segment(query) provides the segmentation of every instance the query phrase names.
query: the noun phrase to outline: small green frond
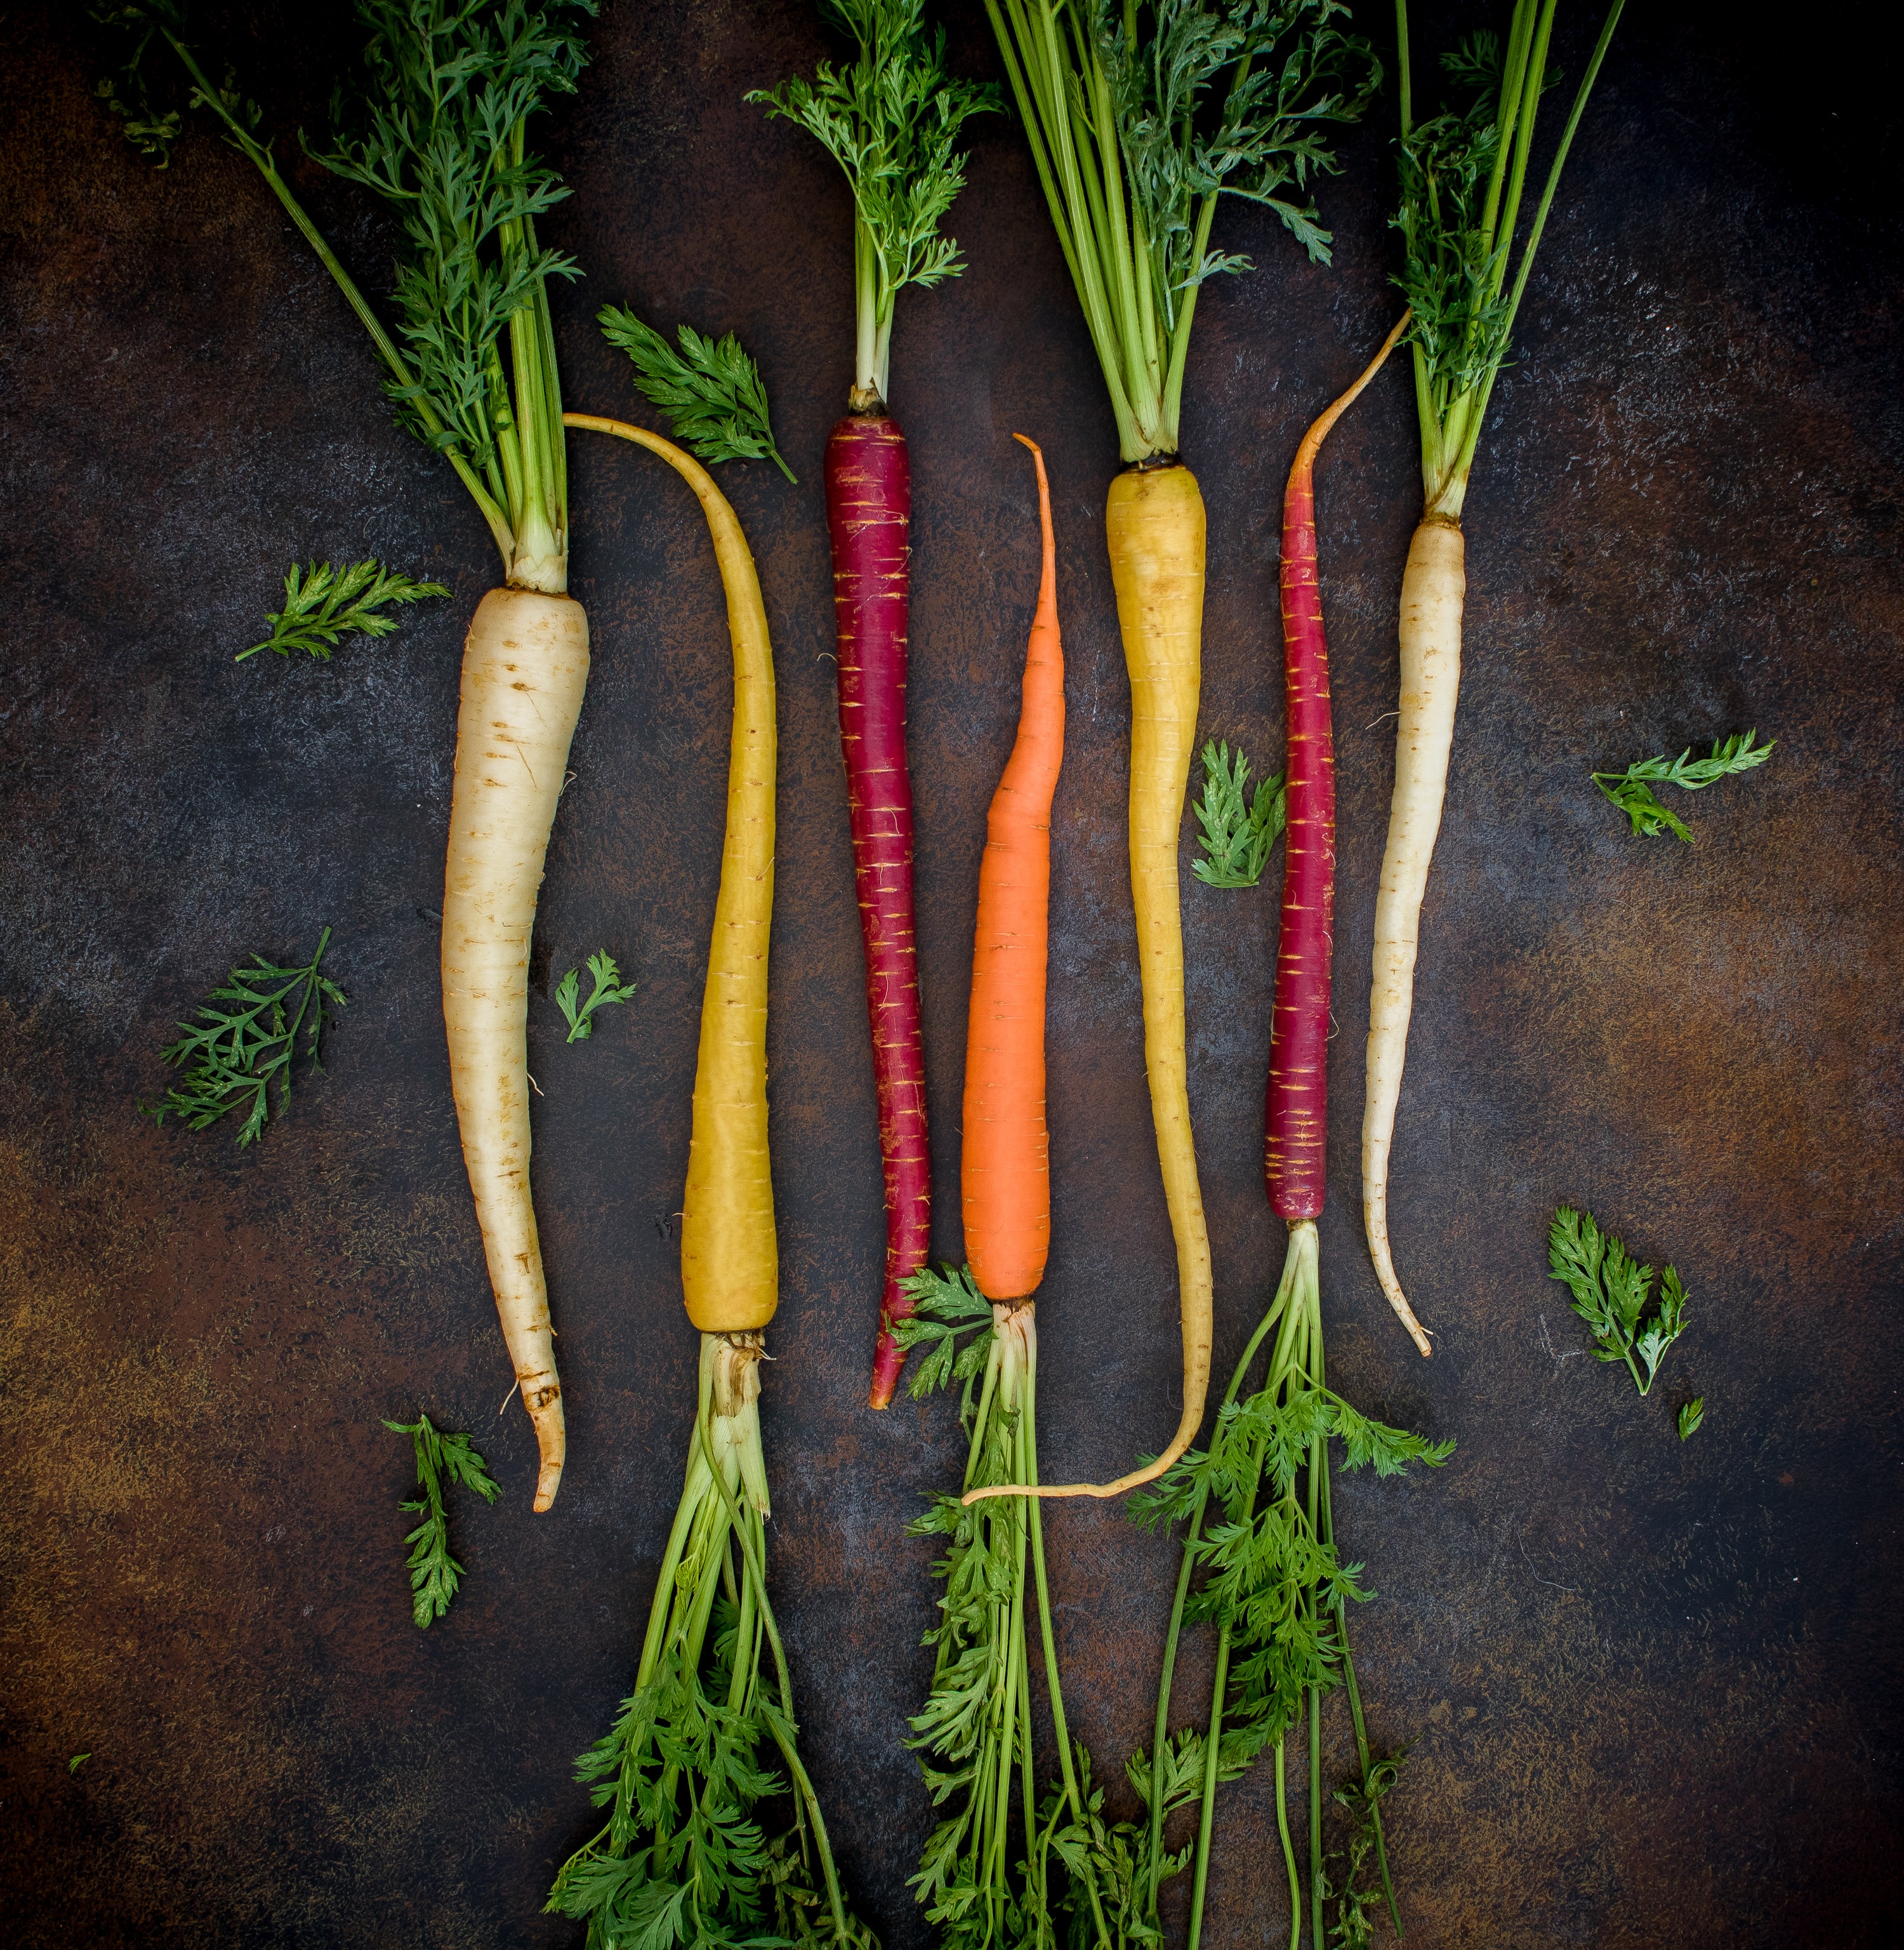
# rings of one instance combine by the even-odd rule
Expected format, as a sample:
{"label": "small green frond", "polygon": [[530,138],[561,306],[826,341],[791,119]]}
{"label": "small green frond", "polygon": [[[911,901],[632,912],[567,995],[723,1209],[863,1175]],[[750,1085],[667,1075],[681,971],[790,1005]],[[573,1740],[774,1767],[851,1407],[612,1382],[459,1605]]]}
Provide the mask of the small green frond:
{"label": "small green frond", "polygon": [[417,1422],[408,1425],[384,1420],[387,1430],[412,1438],[422,1498],[403,1502],[399,1507],[424,1519],[407,1537],[414,1623],[424,1629],[445,1614],[459,1586],[464,1568],[449,1553],[444,1479],[474,1491],[493,1505],[499,1491],[467,1433],[444,1433],[436,1429],[427,1415],[420,1415]]}
{"label": "small green frond", "polygon": [[591,978],[591,992],[586,1001],[579,1002],[579,971],[571,967],[559,980],[553,998],[569,1026],[568,1045],[592,1036],[593,1011],[602,1005],[627,1002],[636,992],[635,983],[621,984],[618,967],[613,958],[603,951],[589,957],[586,964]]}
{"label": "small green frond", "polygon": [[1681,1407],[1678,1413],[1677,1425],[1679,1439],[1685,1441],[1702,1425],[1705,1412],[1705,1403],[1703,1396],[1694,1397]]}
{"label": "small green frond", "polygon": [[[184,1079],[156,1104],[139,1107],[160,1124],[173,1114],[191,1129],[204,1129],[235,1111],[245,1113],[237,1141],[241,1148],[260,1137],[270,1117],[288,1108],[291,1095],[291,1066],[300,1034],[309,1067],[318,1071],[320,1036],[327,1017],[345,1005],[346,996],[320,970],[331,930],[325,927],[310,964],[285,968],[257,958],[232,971],[229,985],[211,991],[194,1023],[178,1023],[183,1035],[160,1052],[161,1060],[185,1071]],[[270,1095],[274,1084],[278,1092],[274,1112]]]}
{"label": "small green frond", "polygon": [[285,580],[285,609],[266,614],[272,634],[238,655],[233,661],[241,662],[266,649],[286,657],[295,649],[327,662],[341,636],[360,633],[374,638],[391,635],[399,628],[397,619],[379,613],[387,608],[450,594],[447,587],[434,582],[418,582],[369,558],[334,571],[329,562],[313,562],[303,569],[294,562]]}
{"label": "small green frond", "polygon": [[1286,774],[1278,772],[1258,784],[1252,800],[1246,802],[1244,790],[1249,775],[1249,762],[1239,747],[1233,760],[1227,743],[1212,742],[1204,748],[1205,789],[1196,811],[1202,830],[1199,843],[1206,857],[1193,862],[1193,871],[1205,884],[1219,888],[1252,887],[1258,884],[1271,850],[1286,827]]}
{"label": "small green frond", "polygon": [[773,442],[767,393],[755,364],[731,332],[717,341],[684,323],[678,328],[679,350],[627,310],[609,307],[598,313],[598,322],[607,340],[627,354],[635,368],[635,386],[667,415],[675,438],[707,463],[770,457],[791,481],[798,481]]}
{"label": "small green frond", "polygon": [[1756,730],[1715,740],[1710,757],[1694,760],[1689,747],[1674,759],[1663,755],[1637,762],[1622,773],[1594,773],[1591,780],[1612,803],[1629,818],[1635,835],[1652,837],[1669,830],[1688,844],[1694,842],[1691,829],[1658,799],[1651,787],[1660,783],[1688,791],[1700,791],[1724,778],[1753,770],[1768,760],[1778,741],[1757,743]]}
{"label": "small green frond", "polygon": [[1651,1322],[1642,1324],[1650,1297],[1654,1268],[1634,1261],[1617,1237],[1603,1232],[1591,1213],[1562,1207],[1557,1210],[1550,1228],[1550,1276],[1569,1287],[1573,1308],[1594,1336],[1595,1357],[1604,1363],[1625,1361],[1641,1396],[1648,1394],[1665,1353],[1685,1330],[1688,1296],[1675,1269],[1669,1266],[1663,1274],[1660,1310]]}

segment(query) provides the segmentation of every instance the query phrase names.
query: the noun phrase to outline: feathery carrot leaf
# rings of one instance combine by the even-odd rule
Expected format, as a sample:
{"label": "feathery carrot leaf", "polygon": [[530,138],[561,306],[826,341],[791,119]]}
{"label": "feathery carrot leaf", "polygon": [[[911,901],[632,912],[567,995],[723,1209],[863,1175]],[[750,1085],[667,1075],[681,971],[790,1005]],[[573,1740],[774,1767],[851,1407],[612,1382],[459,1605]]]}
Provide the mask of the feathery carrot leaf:
{"label": "feathery carrot leaf", "polygon": [[446,586],[433,582],[418,582],[371,558],[336,570],[328,563],[292,564],[285,582],[285,608],[280,612],[266,612],[272,634],[234,658],[240,662],[266,649],[286,657],[295,649],[327,662],[341,636],[355,633],[380,638],[397,630],[397,619],[378,613],[384,609],[450,593]]}
{"label": "feathery carrot leaf", "polygon": [[204,1129],[235,1110],[246,1111],[237,1142],[245,1147],[260,1136],[272,1111],[269,1095],[274,1083],[278,1086],[277,1114],[288,1109],[291,1096],[291,1064],[300,1034],[310,1069],[319,1071],[319,1042],[327,1016],[346,1004],[344,992],[320,970],[331,931],[326,927],[310,964],[282,967],[257,958],[232,971],[229,986],[214,989],[201,1007],[197,1023],[176,1024],[185,1033],[161,1051],[161,1060],[185,1070],[185,1078],[157,1104],[139,1107],[160,1123],[173,1114],[192,1129]]}
{"label": "feathery carrot leaf", "polygon": [[613,958],[603,951],[588,958],[587,964],[591,977],[591,992],[586,1000],[578,1004],[579,970],[571,968],[560,979],[554,998],[571,1028],[567,1042],[589,1039],[592,1033],[593,1011],[600,1006],[627,1001],[635,993],[635,984],[621,985],[618,967]]}
{"label": "feathery carrot leaf", "polygon": [[404,1512],[422,1515],[423,1522],[406,1536],[415,1624],[423,1629],[445,1614],[464,1575],[463,1568],[450,1553],[444,1488],[446,1481],[474,1491],[493,1505],[499,1491],[468,1434],[440,1432],[426,1415],[420,1414],[417,1422],[409,1425],[386,1420],[383,1425],[391,1432],[412,1438],[421,1497],[400,1504]]}
{"label": "feathery carrot leaf", "polygon": [[624,309],[608,306],[596,315],[605,338],[628,354],[635,368],[635,386],[667,415],[676,439],[705,462],[771,458],[792,483],[798,481],[773,441],[767,393],[756,364],[730,332],[717,341],[684,323],[678,328],[679,351],[657,332]]}
{"label": "feathery carrot leaf", "polygon": [[1226,743],[1207,743],[1202,755],[1206,778],[1204,793],[1195,808],[1202,830],[1199,841],[1208,858],[1193,862],[1193,872],[1207,885],[1220,888],[1253,887],[1258,884],[1274,843],[1285,830],[1286,821],[1286,773],[1279,772],[1258,783],[1252,799],[1246,801],[1245,790],[1251,768],[1240,746],[1233,759]]}

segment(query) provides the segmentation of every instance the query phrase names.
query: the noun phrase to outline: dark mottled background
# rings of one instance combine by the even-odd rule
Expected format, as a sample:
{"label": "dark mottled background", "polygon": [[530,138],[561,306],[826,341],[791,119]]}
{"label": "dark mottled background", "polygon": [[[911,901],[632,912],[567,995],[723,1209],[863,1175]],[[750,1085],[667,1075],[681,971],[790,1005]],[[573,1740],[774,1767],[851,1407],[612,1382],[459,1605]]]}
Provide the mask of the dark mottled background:
{"label": "dark mottled background", "polygon": [[[7,684],[0,695],[1,1842],[11,1941],[30,1945],[567,1945],[575,1927],[537,1913],[556,1863],[590,1830],[571,1758],[602,1729],[629,1674],[689,1428],[694,1341],[680,1307],[672,1213],[720,840],[728,698],[721,603],[700,516],[677,481],[638,453],[574,442],[575,587],[597,653],[555,836],[531,1005],[537,1191],[567,1390],[572,1460],[552,1515],[533,1519],[526,1419],[499,1413],[507,1374],[456,1140],[436,995],[437,908],[459,654],[495,565],[485,534],[447,470],[393,430],[355,322],[241,159],[201,129],[156,172],[120,139],[92,84],[107,64],[82,9],[48,0],[0,18],[14,126],[0,153]],[[1399,568],[1418,503],[1409,390],[1388,375],[1332,442],[1321,508],[1342,783],[1335,1197],[1324,1229],[1333,1376],[1358,1403],[1460,1439],[1439,1478],[1342,1491],[1340,1525],[1380,1594],[1357,1621],[1374,1725],[1384,1743],[1413,1741],[1394,1852],[1412,1942],[1716,1948],[1887,1943],[1902,1920],[1896,1584],[1898,1567],[1899,228],[1896,126],[1867,31],[1877,11],[1749,33],[1733,9],[1632,9],[1616,42],[1553,217],[1469,500],[1467,674],[1398,1133],[1398,1257],[1439,1353],[1424,1364],[1383,1305],[1362,1249],[1354,1200],[1367,957],[1390,768]],[[902,1739],[928,1671],[929,1547],[902,1534],[927,1487],[953,1478],[944,1406],[862,1408],[882,1229],[869,1061],[829,657],[832,628],[819,460],[850,374],[849,204],[833,166],[803,136],[742,104],[823,51],[812,10],[794,0],[608,1],[581,95],[540,131],[575,189],[547,232],[587,273],[555,299],[573,404],[630,410],[627,370],[592,328],[593,308],[733,330],[760,357],[798,489],[762,464],[725,470],[752,540],[776,635],[785,729],[771,1061],[785,1280],[765,1422],[777,1499],[771,1540],[813,1766],[858,1902],[887,1942],[924,1941],[904,1881],[931,1817]],[[956,223],[967,275],[904,300],[893,401],[913,440],[917,507],[913,721],[939,1250],[954,1257],[966,961],[983,813],[1011,733],[1036,575],[1031,478],[1014,429],[1050,456],[1070,674],[1070,746],[1057,824],[1051,1021],[1056,1253],[1041,1297],[1047,1468],[1103,1475],[1171,1425],[1178,1394],[1171,1244],[1150,1147],[1122,828],[1128,697],[1100,533],[1112,420],[1016,133],[980,127]],[[1184,429],[1212,512],[1204,724],[1267,759],[1282,737],[1274,595],[1277,503],[1300,426],[1358,370],[1392,318],[1391,94],[1324,190],[1333,272],[1240,205],[1218,240],[1265,267],[1206,294]],[[1257,1175],[1275,899],[1186,888],[1192,1094],[1218,1277],[1220,1366],[1255,1319],[1280,1257]],[[238,956],[306,948],[323,923],[350,998],[325,1075],[257,1149],[152,1126],[135,1102],[173,1024]],[[1145,1738],[1173,1553],[1112,1509],[1072,1504],[1052,1515],[1072,1721],[1103,1775]],[[1647,1402],[1584,1355],[1543,1232],[1561,1200],[1587,1202],[1693,1292],[1692,1326]],[[446,582],[400,634],[328,665],[231,654],[257,635],[287,561],[374,553]],[[455,1513],[467,1592],[427,1634],[409,1623],[397,1506],[408,1447],[378,1425],[424,1410],[477,1435],[505,1488]],[[1585,775],[1749,724],[1777,736],[1769,769],[1690,802],[1697,848],[1630,838]],[[330,9],[247,15],[231,42],[284,148],[322,126],[353,29]],[[1212,1949],[1284,1940],[1266,1769],[1225,1794]],[[547,996],[555,974],[605,945],[641,992],[584,1047],[565,1047]],[[306,163],[299,190],[368,288],[380,290],[393,233],[382,212]],[[954,10],[955,58],[993,71],[982,14]],[[1592,22],[1570,7],[1560,58],[1576,75]],[[1695,1391],[1706,1429],[1682,1447],[1673,1407]]]}

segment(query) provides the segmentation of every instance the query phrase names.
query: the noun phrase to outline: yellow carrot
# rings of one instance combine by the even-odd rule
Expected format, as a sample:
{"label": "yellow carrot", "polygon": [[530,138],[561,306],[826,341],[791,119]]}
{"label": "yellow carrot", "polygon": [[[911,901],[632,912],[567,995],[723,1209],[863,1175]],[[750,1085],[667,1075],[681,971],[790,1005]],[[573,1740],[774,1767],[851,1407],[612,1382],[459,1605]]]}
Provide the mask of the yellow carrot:
{"label": "yellow carrot", "polygon": [[679,447],[640,427],[608,419],[570,413],[565,425],[608,433],[648,448],[674,468],[702,502],[726,590],[736,686],[723,864],[702,1013],[682,1239],[682,1278],[689,1317],[706,1334],[759,1330],[771,1320],[777,1301],[777,1246],[768,1143],[765,1051],[769,939],[773,893],[776,755],[776,693],[770,641],[756,570],[739,521],[705,469]]}

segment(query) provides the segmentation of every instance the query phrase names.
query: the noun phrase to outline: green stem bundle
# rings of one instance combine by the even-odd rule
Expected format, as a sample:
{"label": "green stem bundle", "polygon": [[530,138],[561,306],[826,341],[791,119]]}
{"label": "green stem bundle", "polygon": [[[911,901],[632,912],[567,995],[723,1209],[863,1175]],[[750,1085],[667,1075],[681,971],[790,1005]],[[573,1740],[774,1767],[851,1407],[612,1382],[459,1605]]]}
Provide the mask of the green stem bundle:
{"label": "green stem bundle", "polygon": [[891,337],[898,293],[909,285],[929,288],[963,271],[956,239],[939,235],[939,226],[963,186],[965,157],[955,148],[965,120],[1001,106],[994,86],[954,79],[945,66],[945,32],[928,33],[922,0],[823,0],[822,11],[855,45],[851,64],[820,63],[812,81],[795,77],[772,89],[751,92],[746,99],[804,127],[841,165],[854,193],[855,360],[851,405],[854,412],[879,411],[889,395]]}
{"label": "green stem bundle", "polygon": [[1450,73],[1475,89],[1475,99],[1465,113],[1445,111],[1418,125],[1414,120],[1406,0],[1397,0],[1403,201],[1398,219],[1407,262],[1401,283],[1415,317],[1411,335],[1422,447],[1425,516],[1459,520],[1479,438],[1563,168],[1625,2],[1613,0],[1579,87],[1517,258],[1514,245],[1541,98],[1554,83],[1546,67],[1558,0],[1514,0],[1505,48],[1492,33],[1473,34],[1443,61]]}
{"label": "green stem bundle", "polygon": [[[846,1908],[818,1799],[798,1754],[787,1662],[765,1585],[766,1522],[770,1512],[758,1412],[760,1335],[702,1335],[698,1400],[683,1494],[664,1553],[633,1690],[611,1731],[577,1762],[597,1807],[610,1809],[608,1823],[558,1874],[546,1908],[588,1922],[587,1950],[610,1950],[627,1942],[714,1944],[767,1940],[846,1950],[876,1950],[875,1940]],[[792,1799],[792,1825],[770,1840],[755,1818],[756,1805],[785,1794]],[[785,1777],[767,1762],[777,1753]]]}
{"label": "green stem bundle", "polygon": [[1329,262],[1329,238],[1306,192],[1311,176],[1334,170],[1323,126],[1358,120],[1381,77],[1367,45],[1330,24],[1347,11],[1337,0],[1181,0],[1178,5],[1141,7],[1138,0],[985,0],[1063,254],[1106,383],[1125,462],[1176,454],[1189,341],[1199,289],[1209,276],[1251,269],[1249,259],[1209,249],[1219,195],[1237,195],[1269,208],[1318,262]]}
{"label": "green stem bundle", "polygon": [[[1090,1941],[1114,1942],[1094,1852],[1083,1843],[1097,1802],[1089,1793],[1088,1756],[1071,1741],[1062,1701],[1039,1504],[1034,1497],[996,1497],[967,1506],[959,1496],[941,1495],[910,1533],[946,1538],[940,1624],[926,1637],[935,1651],[932,1693],[910,1724],[935,1805],[954,1805],[929,1838],[912,1884],[947,1950],[1007,1950],[1007,1946],[1055,1946],[1058,1917],[1068,1911]],[[966,1273],[947,1269],[944,1277],[926,1270],[908,1282],[918,1310],[894,1329],[904,1347],[938,1344],[915,1371],[910,1388],[916,1399],[955,1378],[965,1382],[960,1421],[969,1438],[961,1494],[994,1484],[1037,1484],[1036,1391],[1038,1343],[1033,1304],[987,1303]],[[1062,1777],[1041,1799],[1034,1768],[1027,1565]],[[1013,1863],[1013,1799],[1016,1790],[1023,1857]],[[991,1331],[957,1348],[957,1334],[988,1319]]]}
{"label": "green stem bundle", "polygon": [[[1163,1828],[1189,1742],[1168,1734],[1177,1653],[1185,1624],[1208,1621],[1217,1628],[1214,1682],[1206,1727],[1193,1749],[1200,1773],[1189,1934],[1190,1950],[1199,1941],[1213,1849],[1216,1788],[1246,1771],[1265,1746],[1274,1750],[1279,1827],[1290,1888],[1292,1945],[1299,1940],[1303,1919],[1302,1877],[1286,1807],[1286,1746],[1289,1730],[1305,1719],[1309,1752],[1308,1906],[1314,1944],[1322,1945],[1324,1894],[1321,1721],[1323,1694],[1343,1683],[1349,1697],[1360,1762],[1360,1799],[1373,1822],[1377,1863],[1392,1911],[1394,1900],[1377,1802],[1384,1764],[1372,1756],[1349,1649],[1346,1608],[1369,1596],[1356,1583],[1362,1567],[1340,1562],[1333,1527],[1329,1441],[1342,1438],[1350,1469],[1372,1462],[1381,1476],[1402,1473],[1412,1460],[1439,1466],[1453,1449],[1366,1419],[1327,1386],[1314,1223],[1305,1220],[1290,1226],[1288,1257],[1275,1295],[1232,1374],[1209,1451],[1189,1454],[1134,1506],[1140,1522],[1185,1524],[1184,1552],[1165,1644],[1151,1757],[1132,1763],[1151,1772],[1145,1915],[1155,1927],[1160,1884],[1178,1859],[1165,1853]],[[1266,1345],[1268,1350],[1262,1383],[1246,1397],[1243,1386]],[[1221,1519],[1209,1522],[1213,1496]]]}

